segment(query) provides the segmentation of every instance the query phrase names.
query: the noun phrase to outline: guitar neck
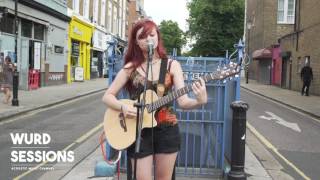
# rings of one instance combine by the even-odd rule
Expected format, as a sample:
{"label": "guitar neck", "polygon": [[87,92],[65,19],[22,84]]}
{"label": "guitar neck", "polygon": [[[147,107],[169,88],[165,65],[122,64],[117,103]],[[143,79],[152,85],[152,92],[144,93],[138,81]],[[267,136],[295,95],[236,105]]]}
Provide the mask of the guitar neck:
{"label": "guitar neck", "polygon": [[[191,83],[193,84],[188,85],[169,94],[165,96],[150,104],[146,105],[147,111],[150,113],[167,104],[171,102],[181,96],[191,91],[192,91],[192,85],[195,83]],[[214,73],[206,74],[205,76],[199,77],[201,78],[206,82],[207,82],[211,80],[222,80],[237,74],[240,72],[240,66],[235,63],[230,62],[228,67],[225,66],[223,69],[218,68],[216,72]],[[195,81],[198,82],[199,80]]]}
{"label": "guitar neck", "polygon": [[[192,85],[195,83],[191,83],[193,84],[188,85],[173,92],[163,97],[152,103],[147,105],[146,107],[148,112],[150,113],[167,104],[171,102],[179,97],[192,91]],[[211,77],[208,73],[208,75],[201,77],[205,82],[206,82],[213,78],[211,74]],[[201,80],[197,80],[196,82],[200,81]]]}

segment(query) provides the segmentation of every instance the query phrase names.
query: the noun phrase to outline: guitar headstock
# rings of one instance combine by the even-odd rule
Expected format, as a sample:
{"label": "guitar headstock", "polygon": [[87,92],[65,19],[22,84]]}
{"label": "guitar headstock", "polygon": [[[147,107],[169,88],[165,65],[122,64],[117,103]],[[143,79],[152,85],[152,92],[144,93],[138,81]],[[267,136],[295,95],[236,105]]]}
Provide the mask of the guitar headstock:
{"label": "guitar headstock", "polygon": [[231,79],[233,76],[237,77],[240,72],[240,67],[237,63],[231,62],[229,64],[225,65],[222,67],[218,67],[216,71],[216,72],[208,74],[205,78],[208,80],[223,80],[230,77]]}

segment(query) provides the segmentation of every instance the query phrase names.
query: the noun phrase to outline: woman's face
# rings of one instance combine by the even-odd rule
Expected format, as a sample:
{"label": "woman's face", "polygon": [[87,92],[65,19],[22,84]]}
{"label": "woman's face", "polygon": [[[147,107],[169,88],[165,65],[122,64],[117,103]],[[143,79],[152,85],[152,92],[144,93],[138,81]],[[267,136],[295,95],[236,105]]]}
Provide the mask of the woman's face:
{"label": "woman's face", "polygon": [[138,45],[143,52],[147,52],[148,50],[148,42],[152,42],[153,43],[153,47],[154,49],[157,48],[158,44],[158,37],[156,29],[154,27],[150,33],[146,33],[148,34],[141,37],[140,36],[143,31],[143,27],[141,28],[137,31],[136,41]]}

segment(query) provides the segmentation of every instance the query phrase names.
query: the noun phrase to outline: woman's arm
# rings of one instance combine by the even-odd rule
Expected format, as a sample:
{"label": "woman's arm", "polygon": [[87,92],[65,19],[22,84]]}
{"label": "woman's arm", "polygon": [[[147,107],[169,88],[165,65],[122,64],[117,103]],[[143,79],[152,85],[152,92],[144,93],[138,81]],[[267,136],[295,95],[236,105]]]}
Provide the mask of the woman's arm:
{"label": "woman's arm", "polygon": [[[129,79],[129,75],[131,74],[132,69],[126,69],[122,68],[118,73],[116,77],[106,91],[102,99],[102,101],[106,104],[108,108],[111,108],[120,111],[124,111],[125,115],[125,116],[130,117],[136,116],[136,112],[135,108],[127,106],[117,99],[116,97],[120,90],[123,89],[126,83]],[[126,68],[128,64],[124,67]]]}
{"label": "woman's arm", "polygon": [[[178,98],[177,101],[179,105],[182,109],[192,109],[203,104],[207,103],[207,95],[205,83],[201,78],[200,81],[202,83],[197,82],[192,85],[192,88],[194,93],[196,97],[196,99],[189,98],[187,94],[184,95]],[[171,72],[174,76],[174,85],[176,90],[184,87],[185,86],[184,82],[183,73],[180,63],[178,61],[174,61],[173,60],[171,69],[173,69],[175,70]]]}

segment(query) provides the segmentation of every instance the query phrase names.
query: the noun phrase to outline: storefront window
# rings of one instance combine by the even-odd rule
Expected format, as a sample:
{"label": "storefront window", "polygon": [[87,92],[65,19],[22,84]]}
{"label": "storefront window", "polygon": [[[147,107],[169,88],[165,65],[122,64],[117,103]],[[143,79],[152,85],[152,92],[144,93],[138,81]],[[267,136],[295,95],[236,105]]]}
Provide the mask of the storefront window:
{"label": "storefront window", "polygon": [[32,38],[32,22],[24,19],[22,19],[21,22],[21,34],[22,36]]}
{"label": "storefront window", "polygon": [[13,16],[10,14],[6,14],[1,18],[0,19],[0,31],[7,33],[13,34],[15,33],[14,30],[14,16]]}
{"label": "storefront window", "polygon": [[72,42],[71,57],[71,66],[78,66],[79,64],[78,60],[79,56],[79,50],[80,46],[78,45],[80,45],[78,41],[74,41]]}
{"label": "storefront window", "polygon": [[43,40],[44,40],[44,29],[45,29],[44,25],[36,23],[34,23],[34,39]]}

